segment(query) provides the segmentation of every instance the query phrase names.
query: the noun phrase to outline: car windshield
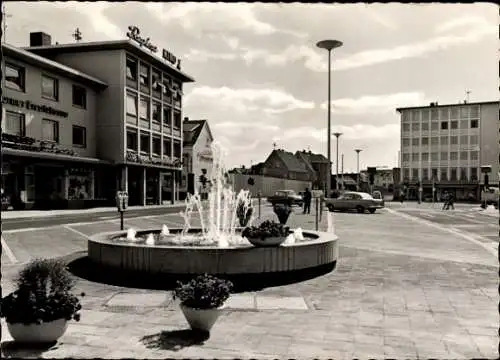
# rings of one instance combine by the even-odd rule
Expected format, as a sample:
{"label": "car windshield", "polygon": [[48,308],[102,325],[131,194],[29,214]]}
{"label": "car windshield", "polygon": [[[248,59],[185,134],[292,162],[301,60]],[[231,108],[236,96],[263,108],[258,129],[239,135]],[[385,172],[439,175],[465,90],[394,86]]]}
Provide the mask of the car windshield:
{"label": "car windshield", "polygon": [[362,199],[374,199],[370,194],[366,193],[359,193],[359,195],[360,195]]}

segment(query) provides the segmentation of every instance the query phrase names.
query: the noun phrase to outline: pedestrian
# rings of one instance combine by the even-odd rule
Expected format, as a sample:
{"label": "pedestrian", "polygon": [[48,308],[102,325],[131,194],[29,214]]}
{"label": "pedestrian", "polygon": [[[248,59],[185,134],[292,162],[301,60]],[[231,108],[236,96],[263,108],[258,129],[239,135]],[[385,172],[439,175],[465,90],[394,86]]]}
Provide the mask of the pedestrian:
{"label": "pedestrian", "polygon": [[448,196],[448,198],[446,210],[447,210],[451,207],[452,210],[454,210],[454,196],[451,192]]}
{"label": "pedestrian", "polygon": [[307,188],[306,188],[303,196],[304,208],[304,214],[310,214],[310,210],[312,195],[311,191]]}
{"label": "pedestrian", "polygon": [[442,210],[448,210],[449,206],[448,204],[449,196],[446,190],[443,195],[443,205]]}
{"label": "pedestrian", "polygon": [[403,198],[405,198],[405,194],[403,189],[401,189],[400,192],[400,200],[401,204],[403,204],[405,199]]}

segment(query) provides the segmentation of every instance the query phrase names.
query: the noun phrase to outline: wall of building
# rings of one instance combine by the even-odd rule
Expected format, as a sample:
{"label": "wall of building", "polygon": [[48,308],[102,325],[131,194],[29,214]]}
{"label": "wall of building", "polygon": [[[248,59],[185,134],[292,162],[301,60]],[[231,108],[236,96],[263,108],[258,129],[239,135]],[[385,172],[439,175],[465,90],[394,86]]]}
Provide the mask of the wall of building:
{"label": "wall of building", "polygon": [[[499,153],[499,136],[498,127],[500,119],[499,118],[499,104],[485,104],[481,106],[480,133],[480,165],[492,165],[492,170],[489,176],[489,184],[498,183],[499,179],[498,175],[499,167],[498,159]],[[483,183],[484,178],[481,174],[481,183]]]}
{"label": "wall of building", "polygon": [[200,156],[199,153],[204,153],[211,152],[211,146],[213,139],[210,134],[208,130],[207,125],[205,124],[196,142],[193,147],[192,154],[192,165],[193,163],[192,171],[194,175],[195,189],[198,191],[201,185],[199,181],[199,177],[202,173],[202,169],[207,169],[207,178],[210,179],[212,171],[213,159],[211,161],[209,158]]}
{"label": "wall of building", "polygon": [[125,86],[125,51],[121,50],[109,50],[111,51],[90,52],[86,52],[56,55],[55,60],[69,66],[93,76],[108,83],[108,88],[99,94],[97,101],[97,124],[96,128],[97,150],[97,156],[100,158],[113,161],[123,161],[125,152],[124,148],[125,144],[124,140]]}
{"label": "wall of building", "polygon": [[[238,192],[242,189],[249,189],[255,197],[259,191],[263,195],[261,196],[266,197],[273,195],[277,190],[293,190],[297,192],[303,192],[307,186],[310,190],[312,185],[309,181],[292,180],[273,177],[257,175],[231,174],[230,175],[231,182],[235,191]],[[253,186],[248,185],[248,179],[251,177],[255,181]]]}
{"label": "wall of building", "polygon": [[[3,88],[3,96],[24,102],[24,106],[14,106],[7,103],[3,105],[3,111],[11,111],[25,114],[26,130],[26,136],[40,140],[42,139],[42,119],[47,119],[57,121],[59,125],[59,145],[64,148],[73,149],[79,156],[86,157],[96,157],[96,92],[91,88],[75,81],[35,67],[15,59],[7,58],[6,62],[25,68],[25,92],[16,91],[5,86]],[[58,101],[49,100],[42,97],[41,83],[42,74],[58,79],[59,87],[59,97]],[[86,110],[72,105],[72,84],[83,86],[86,90]],[[72,141],[72,133],[73,125],[85,127],[86,131],[86,147],[73,146]],[[27,101],[37,105],[44,105],[68,113],[68,117],[64,117],[27,109],[25,105]],[[2,121],[2,130],[5,131],[5,121]]]}

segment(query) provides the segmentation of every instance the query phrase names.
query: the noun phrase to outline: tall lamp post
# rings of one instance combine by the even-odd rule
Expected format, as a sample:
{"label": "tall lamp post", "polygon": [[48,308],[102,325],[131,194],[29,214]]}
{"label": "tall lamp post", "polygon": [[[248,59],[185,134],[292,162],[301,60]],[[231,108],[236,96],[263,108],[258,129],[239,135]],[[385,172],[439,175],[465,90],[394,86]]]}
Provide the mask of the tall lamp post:
{"label": "tall lamp post", "polygon": [[[328,50],[328,111],[327,140],[327,157],[329,165],[329,170],[327,176],[327,183],[326,196],[327,198],[331,190],[331,53],[332,49],[342,46],[343,42],[336,40],[322,40],[315,45],[319,48]],[[338,170],[337,173],[338,176]]]}
{"label": "tall lamp post", "polygon": [[354,151],[356,152],[357,156],[357,179],[356,183],[357,187],[357,191],[359,191],[360,186],[359,183],[360,179],[359,166],[359,161],[360,155],[359,155],[362,150],[363,149],[355,149]]}
{"label": "tall lamp post", "polygon": [[336,190],[339,190],[339,183],[338,179],[339,171],[339,137],[343,134],[341,133],[337,132],[332,134],[336,137]]}

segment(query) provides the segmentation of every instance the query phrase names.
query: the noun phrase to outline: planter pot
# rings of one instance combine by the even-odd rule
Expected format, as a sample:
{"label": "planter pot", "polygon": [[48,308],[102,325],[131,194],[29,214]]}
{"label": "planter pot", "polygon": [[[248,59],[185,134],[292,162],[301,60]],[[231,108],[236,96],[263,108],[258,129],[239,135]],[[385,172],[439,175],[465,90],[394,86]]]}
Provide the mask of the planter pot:
{"label": "planter pot", "polygon": [[25,325],[20,323],[10,324],[12,323],[7,323],[8,330],[15,341],[23,343],[48,343],[57,341],[66,331],[68,324],[68,320],[64,319],[59,319],[53,321],[40,324],[33,324]]}
{"label": "planter pot", "polygon": [[282,244],[286,239],[286,237],[268,237],[264,239],[258,238],[250,238],[248,239],[250,243],[257,247],[269,247],[278,246]]}
{"label": "planter pot", "polygon": [[221,308],[207,309],[195,309],[181,304],[180,306],[183,313],[188,323],[193,330],[198,330],[206,332],[210,332],[211,329],[220,315],[222,310]]}

